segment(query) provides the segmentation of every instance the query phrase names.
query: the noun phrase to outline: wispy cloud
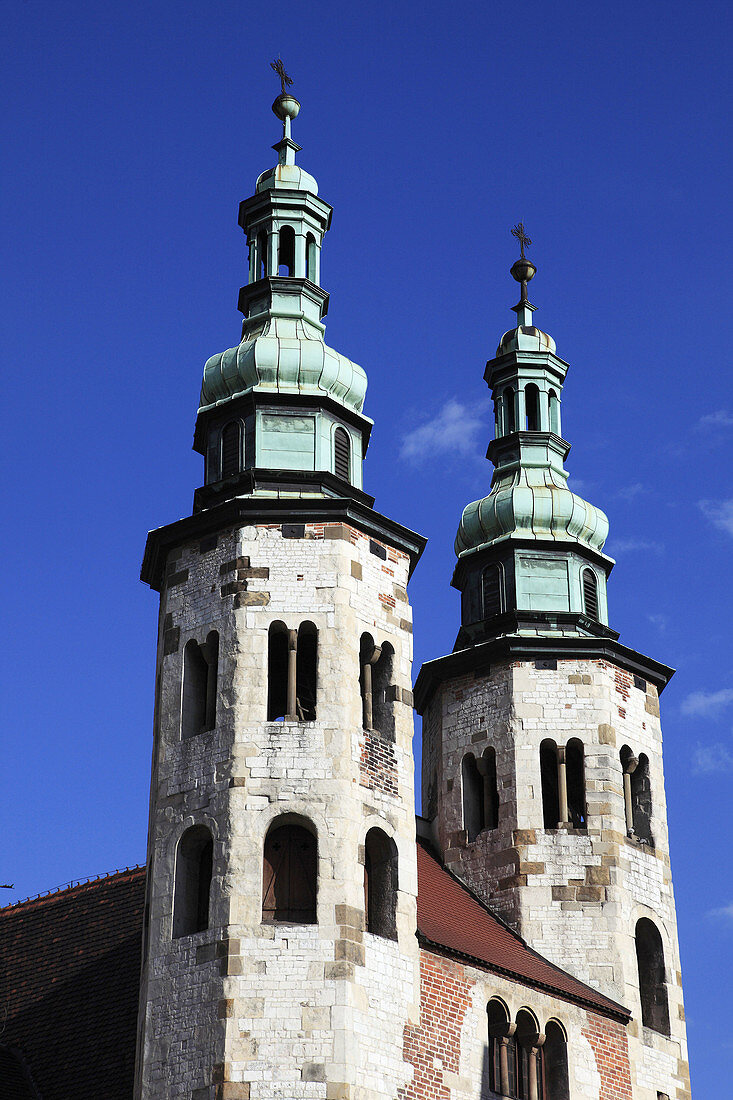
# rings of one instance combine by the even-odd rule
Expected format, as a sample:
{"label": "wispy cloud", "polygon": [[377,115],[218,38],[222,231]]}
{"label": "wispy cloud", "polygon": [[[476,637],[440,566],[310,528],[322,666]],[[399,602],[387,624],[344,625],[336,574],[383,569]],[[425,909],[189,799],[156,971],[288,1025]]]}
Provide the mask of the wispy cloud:
{"label": "wispy cloud", "polygon": [[611,553],[616,555],[636,551],[646,551],[656,553],[661,553],[664,549],[663,545],[657,542],[649,540],[632,538],[617,538],[612,540],[609,549]]}
{"label": "wispy cloud", "polygon": [[614,494],[615,498],[626,502],[630,502],[649,491],[648,487],[641,483],[637,482],[622,487],[616,490]]}
{"label": "wispy cloud", "polygon": [[711,692],[700,691],[691,693],[682,701],[681,708],[682,713],[686,715],[705,717],[718,717],[726,707],[733,705],[733,689],[726,688]]}
{"label": "wispy cloud", "polygon": [[719,409],[711,413],[700,417],[695,426],[700,429],[711,428],[729,428],[733,427],[733,413],[725,409]]}
{"label": "wispy cloud", "polygon": [[693,773],[700,775],[733,770],[733,754],[727,746],[719,742],[708,746],[697,745],[693,757]]}
{"label": "wispy cloud", "polygon": [[733,499],[729,499],[721,501],[699,500],[698,506],[706,517],[717,527],[727,532],[728,534],[733,535]]}
{"label": "wispy cloud", "polygon": [[706,915],[709,917],[729,919],[729,920],[733,921],[733,903],[728,904],[728,905],[710,910]]}
{"label": "wispy cloud", "polygon": [[403,436],[400,451],[400,457],[411,462],[418,462],[438,454],[475,455],[479,448],[477,436],[480,431],[484,431],[488,436],[488,426],[478,414],[480,407],[468,407],[451,398],[435,416]]}
{"label": "wispy cloud", "polygon": [[647,620],[661,632],[666,631],[669,624],[669,616],[659,613],[657,614],[647,614]]}

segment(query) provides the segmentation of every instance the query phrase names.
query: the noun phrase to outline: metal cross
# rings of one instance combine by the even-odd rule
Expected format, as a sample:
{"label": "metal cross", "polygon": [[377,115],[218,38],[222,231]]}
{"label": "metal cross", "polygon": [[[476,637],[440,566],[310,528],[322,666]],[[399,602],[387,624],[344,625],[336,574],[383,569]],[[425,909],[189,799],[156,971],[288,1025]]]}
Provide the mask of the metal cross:
{"label": "metal cross", "polygon": [[283,96],[286,92],[286,85],[291,86],[294,82],[287,73],[284,67],[283,61],[279,58],[271,63],[271,68],[279,77],[281,81],[281,87]]}
{"label": "metal cross", "polygon": [[521,221],[512,228],[511,233],[519,241],[521,252],[521,258],[526,260],[525,253],[525,246],[528,246],[532,244],[531,239],[526,235],[523,223]]}

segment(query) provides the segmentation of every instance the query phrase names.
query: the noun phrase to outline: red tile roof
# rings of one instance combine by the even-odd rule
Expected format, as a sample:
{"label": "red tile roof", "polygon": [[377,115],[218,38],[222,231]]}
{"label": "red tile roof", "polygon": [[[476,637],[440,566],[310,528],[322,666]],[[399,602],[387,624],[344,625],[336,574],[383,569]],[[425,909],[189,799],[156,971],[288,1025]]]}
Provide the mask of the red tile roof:
{"label": "red tile roof", "polygon": [[443,867],[423,843],[418,842],[418,933],[423,942],[520,982],[548,992],[563,999],[580,1003],[602,1014],[627,1022],[630,1012],[552,964],[534,951],[499,919],[456,878]]}
{"label": "red tile roof", "polygon": [[8,1007],[8,1018],[2,1037],[3,1044],[21,1051],[42,1100],[67,1100],[72,1097],[103,1097],[107,1100],[131,1100],[133,1085],[145,870],[138,868],[0,909],[0,1005]]}

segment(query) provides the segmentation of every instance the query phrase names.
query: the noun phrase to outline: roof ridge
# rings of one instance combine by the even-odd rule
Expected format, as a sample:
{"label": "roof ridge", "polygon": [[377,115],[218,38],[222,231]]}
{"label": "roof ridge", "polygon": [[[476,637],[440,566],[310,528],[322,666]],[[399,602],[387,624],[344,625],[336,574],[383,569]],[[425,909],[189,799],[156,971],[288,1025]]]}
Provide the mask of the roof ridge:
{"label": "roof ridge", "polygon": [[33,902],[50,900],[79,888],[101,884],[121,875],[130,874],[145,870],[145,863],[122,868],[118,868],[112,871],[89,876],[85,878],[73,879],[56,887],[35,894],[0,907],[0,914]]}

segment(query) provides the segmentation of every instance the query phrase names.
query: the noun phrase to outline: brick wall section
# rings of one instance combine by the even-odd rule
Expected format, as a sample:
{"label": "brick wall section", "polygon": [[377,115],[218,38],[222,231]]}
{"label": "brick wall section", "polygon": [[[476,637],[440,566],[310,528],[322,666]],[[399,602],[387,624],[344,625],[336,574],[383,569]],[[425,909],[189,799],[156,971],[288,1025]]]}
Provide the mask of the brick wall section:
{"label": "brick wall section", "polygon": [[364,731],[360,762],[360,784],[373,791],[377,791],[396,796],[398,792],[396,753],[393,743],[374,731]]}
{"label": "brick wall section", "polygon": [[588,1024],[583,1030],[583,1034],[588,1040],[593,1050],[601,1082],[600,1100],[632,1100],[632,1091],[627,1037],[625,1029],[620,1025],[598,1017],[589,1017]]}
{"label": "brick wall section", "polygon": [[410,1086],[398,1094],[401,1100],[450,1100],[451,1091],[444,1079],[444,1072],[458,1074],[460,1067],[462,1026],[471,1002],[471,983],[466,978],[465,969],[462,965],[423,950],[420,955],[421,1001],[421,1020],[418,1026],[408,1024],[404,1030],[404,1058],[414,1066],[414,1075]]}

